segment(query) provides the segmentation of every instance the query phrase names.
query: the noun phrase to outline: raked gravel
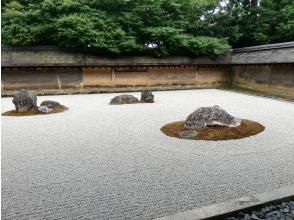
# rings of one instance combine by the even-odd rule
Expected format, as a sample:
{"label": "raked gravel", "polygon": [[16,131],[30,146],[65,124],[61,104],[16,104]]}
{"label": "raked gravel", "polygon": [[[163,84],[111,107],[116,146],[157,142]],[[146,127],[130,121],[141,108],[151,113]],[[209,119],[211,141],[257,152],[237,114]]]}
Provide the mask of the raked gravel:
{"label": "raked gravel", "polygon": [[[294,103],[219,90],[205,90],[176,91],[154,92],[155,104],[109,105],[110,99],[119,94],[104,94],[38,97],[38,104],[47,99],[54,100],[70,108],[64,113],[41,116],[15,117],[2,117],[2,219],[151,219],[248,195],[272,190],[289,185],[294,184]],[[265,126],[265,131],[257,135],[244,139],[218,142],[182,140],[168,137],[161,133],[160,128],[167,123],[184,119],[198,107],[219,105],[234,116],[257,121]],[[2,98],[2,112],[13,109],[12,98]],[[138,97],[140,93],[129,93]]]}

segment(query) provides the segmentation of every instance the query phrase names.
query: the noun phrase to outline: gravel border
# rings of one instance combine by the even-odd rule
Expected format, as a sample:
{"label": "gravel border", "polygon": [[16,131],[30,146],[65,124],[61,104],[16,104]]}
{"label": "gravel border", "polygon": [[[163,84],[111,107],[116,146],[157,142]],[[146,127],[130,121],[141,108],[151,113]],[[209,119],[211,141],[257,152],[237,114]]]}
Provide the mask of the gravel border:
{"label": "gravel border", "polygon": [[270,220],[274,219],[281,220],[293,220],[294,218],[294,197],[291,197],[291,199],[285,199],[278,203],[274,203],[263,206],[257,209],[255,209],[249,212],[239,212],[238,214],[223,218],[226,220]]}

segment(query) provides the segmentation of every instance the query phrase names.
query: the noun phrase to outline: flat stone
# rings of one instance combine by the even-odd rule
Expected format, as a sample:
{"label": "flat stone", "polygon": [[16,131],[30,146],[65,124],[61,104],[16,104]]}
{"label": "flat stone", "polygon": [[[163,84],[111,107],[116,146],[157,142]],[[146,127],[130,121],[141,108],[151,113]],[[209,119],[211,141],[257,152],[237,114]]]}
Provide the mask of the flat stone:
{"label": "flat stone", "polygon": [[46,106],[50,108],[57,107],[55,106],[60,106],[60,103],[55,101],[49,100],[45,100],[47,101],[43,101],[40,105],[41,106]]}
{"label": "flat stone", "polygon": [[179,132],[179,137],[185,139],[194,138],[197,134],[197,132],[193,130],[189,131],[185,131]]}
{"label": "flat stone", "polygon": [[38,111],[45,113],[49,113],[53,111],[53,110],[49,108],[46,106],[40,106],[39,108],[38,106]]}

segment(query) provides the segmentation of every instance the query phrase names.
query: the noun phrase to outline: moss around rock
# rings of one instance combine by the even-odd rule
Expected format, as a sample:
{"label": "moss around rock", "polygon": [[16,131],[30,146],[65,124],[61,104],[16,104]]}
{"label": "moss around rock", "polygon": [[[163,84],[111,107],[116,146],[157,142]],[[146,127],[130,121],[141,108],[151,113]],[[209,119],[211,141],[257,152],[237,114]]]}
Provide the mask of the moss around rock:
{"label": "moss around rock", "polygon": [[23,89],[15,93],[12,101],[15,106],[15,110],[13,110],[2,113],[2,116],[25,116],[40,115],[57,113],[66,111],[68,108],[55,101],[48,100],[42,102],[40,107],[37,106],[37,98],[35,94],[32,91]]}
{"label": "moss around rock", "polygon": [[[239,139],[255,135],[263,131],[266,128],[262,125],[256,122],[244,119],[242,119],[240,125],[235,127],[223,126],[216,125],[203,128],[191,129],[185,127],[185,121],[181,121],[170,123],[162,127],[161,131],[168,136],[182,139],[199,140],[210,140],[214,141],[223,140]],[[195,134],[194,136],[191,134]]]}
{"label": "moss around rock", "polygon": [[58,105],[58,106],[53,107],[51,112],[46,113],[38,110],[38,107],[35,107],[31,109],[30,110],[25,112],[21,112],[14,110],[9,111],[2,113],[2,116],[26,116],[41,115],[45,115],[57,113],[63,112],[69,109],[67,107],[62,105]]}

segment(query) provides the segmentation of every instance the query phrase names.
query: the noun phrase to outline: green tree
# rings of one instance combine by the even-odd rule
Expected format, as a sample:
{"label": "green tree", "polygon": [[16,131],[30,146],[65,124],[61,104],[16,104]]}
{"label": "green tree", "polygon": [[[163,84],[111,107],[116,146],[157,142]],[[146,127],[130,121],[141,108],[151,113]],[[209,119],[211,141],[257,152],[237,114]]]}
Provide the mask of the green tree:
{"label": "green tree", "polygon": [[4,44],[13,45],[53,45],[65,47],[89,47],[94,48],[102,53],[111,54],[154,54],[158,56],[181,54],[199,55],[204,54],[215,54],[224,53],[229,47],[229,46],[224,36],[217,37],[213,36],[213,26],[210,25],[211,21],[203,18],[213,14],[213,11],[218,4],[218,0],[94,0],[90,1],[86,0],[7,0],[2,3],[2,40]]}
{"label": "green tree", "polygon": [[215,23],[214,36],[221,37],[227,37],[230,44],[234,47],[239,47],[281,42],[292,41],[294,40],[294,0],[261,0],[259,5],[257,0],[229,0],[227,4],[223,4],[221,0],[219,7],[220,11],[212,16]]}

